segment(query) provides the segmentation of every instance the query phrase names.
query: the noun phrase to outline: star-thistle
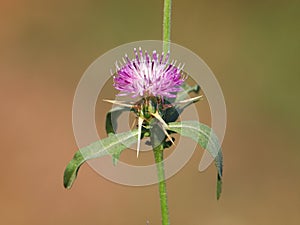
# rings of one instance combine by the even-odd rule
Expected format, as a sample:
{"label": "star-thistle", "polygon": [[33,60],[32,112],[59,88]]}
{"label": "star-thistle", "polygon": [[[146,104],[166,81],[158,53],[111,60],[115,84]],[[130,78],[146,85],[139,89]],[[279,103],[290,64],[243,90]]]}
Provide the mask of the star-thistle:
{"label": "star-thistle", "polygon": [[140,141],[142,133],[142,126],[149,127],[149,125],[152,121],[152,119],[156,119],[167,138],[174,144],[173,140],[167,132],[168,126],[162,117],[166,108],[173,107],[174,104],[185,103],[192,101],[196,101],[201,98],[201,96],[180,102],[169,104],[165,104],[165,98],[175,98],[177,93],[182,90],[181,86],[187,77],[183,69],[184,66],[180,64],[176,67],[176,61],[168,63],[170,54],[168,52],[165,58],[163,52],[159,58],[159,54],[153,50],[152,57],[146,52],[143,54],[141,47],[138,51],[134,48],[135,58],[131,60],[126,54],[123,59],[124,65],[116,63],[116,71],[113,75],[114,83],[114,87],[121,92],[117,95],[130,95],[134,98],[138,96],[142,97],[142,99],[133,104],[125,102],[110,100],[103,100],[108,102],[131,108],[138,118],[138,133],[137,156],[139,155],[140,145]]}
{"label": "star-thistle", "polygon": [[[125,101],[109,100],[104,101],[122,106],[112,108],[106,115],[105,126],[107,137],[89,144],[76,152],[73,158],[68,164],[64,173],[64,187],[70,190],[77,176],[78,171],[82,164],[88,160],[110,155],[114,158],[114,163],[119,159],[121,152],[133,144],[137,143],[137,157],[139,154],[141,140],[146,136],[150,138],[155,160],[157,171],[162,220],[162,225],[170,225],[168,206],[167,200],[166,181],[164,169],[164,150],[174,144],[174,140],[170,135],[174,133],[190,138],[197,142],[201,147],[209,152],[213,156],[217,170],[217,186],[216,195],[219,200],[222,189],[223,163],[223,157],[218,138],[210,127],[196,120],[178,122],[177,120],[185,108],[191,104],[199,100],[202,96],[195,97],[186,99],[189,93],[199,93],[199,84],[192,87],[185,83],[187,76],[183,69],[184,65],[170,60],[170,37],[171,15],[171,0],[164,0],[163,43],[163,52],[160,54],[154,51],[150,54],[146,51],[143,52],[141,48],[134,50],[134,58],[129,58],[126,54],[122,62],[116,62],[116,70],[112,73],[115,89],[119,91],[118,96],[129,96],[134,100],[129,102]],[[126,132],[116,133],[114,126],[117,122],[117,117],[129,109],[137,116],[137,129],[132,129]]]}

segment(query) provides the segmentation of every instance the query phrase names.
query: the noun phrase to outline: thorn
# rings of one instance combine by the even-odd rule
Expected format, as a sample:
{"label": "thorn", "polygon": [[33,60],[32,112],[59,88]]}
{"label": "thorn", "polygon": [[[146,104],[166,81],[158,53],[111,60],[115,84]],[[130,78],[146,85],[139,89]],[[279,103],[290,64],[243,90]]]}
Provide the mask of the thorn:
{"label": "thorn", "polygon": [[167,133],[166,128],[169,129],[169,127],[158,113],[157,111],[155,114],[152,114],[155,118],[159,120],[163,126],[162,127],[163,131],[167,137],[172,143],[172,144],[176,145],[175,144],[169,134]]}
{"label": "thorn", "polygon": [[173,103],[174,104],[182,104],[186,103],[193,102],[197,101],[203,98],[203,95],[199,96],[196,97],[192,98],[191,98],[177,102]]}
{"label": "thorn", "polygon": [[167,132],[166,129],[169,129],[169,127],[158,113],[157,111],[155,114],[152,114],[155,118],[159,120],[163,126],[162,127],[163,131],[167,137],[172,143],[172,144],[176,145],[175,144],[170,136]]}
{"label": "thorn", "polygon": [[133,129],[135,124],[135,120],[134,119],[131,125],[131,131]]}
{"label": "thorn", "polygon": [[133,105],[127,104],[124,102],[112,100],[103,99],[103,101],[118,105],[131,108]]}
{"label": "thorn", "polygon": [[140,117],[138,119],[138,136],[137,151],[137,157],[138,159],[140,149],[141,133],[142,128],[142,124],[144,120]]}
{"label": "thorn", "polygon": [[169,127],[158,113],[158,111],[155,113],[150,114],[153,115],[156,119],[160,121],[165,128],[169,129]]}
{"label": "thorn", "polygon": [[176,146],[174,142],[173,141],[173,140],[164,127],[162,127],[163,130],[168,139],[170,140],[172,144]]}

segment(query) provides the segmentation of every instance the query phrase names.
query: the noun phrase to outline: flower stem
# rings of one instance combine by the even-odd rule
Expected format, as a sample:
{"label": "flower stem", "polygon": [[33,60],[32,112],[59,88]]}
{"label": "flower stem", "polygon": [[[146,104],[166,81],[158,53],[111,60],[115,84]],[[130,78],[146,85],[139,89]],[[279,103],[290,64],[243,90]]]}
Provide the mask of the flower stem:
{"label": "flower stem", "polygon": [[[159,184],[159,190],[161,210],[162,220],[162,225],[170,225],[168,206],[167,200],[167,196],[165,176],[164,167],[163,156],[164,144],[165,140],[161,142],[161,137],[165,137],[165,135],[161,128],[157,125],[154,125],[151,130],[151,135],[150,137],[154,155],[156,165],[157,169],[157,173]],[[171,6],[172,0],[164,0],[163,24],[163,51],[165,54],[170,51],[170,44],[171,22]]]}
{"label": "flower stem", "polygon": [[168,209],[167,196],[166,185],[164,169],[163,156],[164,144],[164,140],[161,144],[161,137],[165,136],[162,130],[158,125],[154,125],[151,131],[151,142],[153,149],[156,165],[157,169],[157,173],[159,184],[159,190],[160,200],[162,219],[162,225],[170,225],[169,214]]}
{"label": "flower stem", "polygon": [[163,28],[163,49],[164,53],[167,53],[170,49],[170,43],[171,25],[171,10],[172,0],[164,0],[164,5]]}

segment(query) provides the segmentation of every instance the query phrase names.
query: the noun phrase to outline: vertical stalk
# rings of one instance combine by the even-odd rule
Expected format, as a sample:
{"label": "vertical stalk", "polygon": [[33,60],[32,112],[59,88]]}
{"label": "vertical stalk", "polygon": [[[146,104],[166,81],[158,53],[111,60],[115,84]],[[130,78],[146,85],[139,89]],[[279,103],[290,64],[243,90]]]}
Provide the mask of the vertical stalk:
{"label": "vertical stalk", "polygon": [[161,144],[161,137],[165,137],[165,135],[161,129],[158,125],[154,125],[152,129],[151,130],[151,143],[153,148],[154,156],[156,164],[157,169],[157,173],[159,184],[160,206],[161,204],[162,225],[170,225],[169,214],[168,209],[167,196],[166,185],[164,167],[163,159],[164,141]]}
{"label": "vertical stalk", "polygon": [[171,25],[171,10],[172,0],[164,0],[164,5],[163,22],[163,50],[165,54],[170,50],[170,43]]}
{"label": "vertical stalk", "polygon": [[[161,137],[165,137],[165,135],[161,128],[157,125],[153,125],[153,127],[151,130],[151,135],[150,137],[154,155],[156,165],[157,169],[157,173],[159,185],[159,191],[160,201],[162,220],[162,225],[170,225],[168,206],[167,200],[167,196],[165,176],[163,158],[164,142],[166,141],[161,142]],[[170,50],[170,45],[171,23],[171,8],[172,0],[164,0],[163,23],[163,51],[166,55]]]}

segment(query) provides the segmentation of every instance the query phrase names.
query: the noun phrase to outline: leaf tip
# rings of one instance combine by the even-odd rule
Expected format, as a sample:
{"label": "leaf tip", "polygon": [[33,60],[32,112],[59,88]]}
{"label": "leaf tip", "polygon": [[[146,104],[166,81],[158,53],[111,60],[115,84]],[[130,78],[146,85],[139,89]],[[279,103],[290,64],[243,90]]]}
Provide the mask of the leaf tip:
{"label": "leaf tip", "polygon": [[64,172],[63,181],[64,187],[67,189],[71,189],[72,186],[77,176],[78,171],[80,167],[84,161],[84,159],[80,151],[76,152],[73,158],[68,164]]}
{"label": "leaf tip", "polygon": [[218,173],[217,178],[217,188],[216,192],[217,200],[219,200],[221,196],[222,188],[222,178]]}
{"label": "leaf tip", "polygon": [[71,188],[75,179],[71,169],[70,167],[73,165],[69,165],[72,163],[70,162],[67,166],[64,172],[63,181],[64,188],[68,189],[72,189]]}

